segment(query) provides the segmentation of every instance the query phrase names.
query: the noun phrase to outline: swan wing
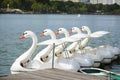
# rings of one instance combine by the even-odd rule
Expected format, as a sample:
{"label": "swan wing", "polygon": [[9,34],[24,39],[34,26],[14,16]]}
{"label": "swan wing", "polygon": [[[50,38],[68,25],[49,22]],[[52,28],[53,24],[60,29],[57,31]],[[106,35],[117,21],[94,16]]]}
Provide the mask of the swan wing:
{"label": "swan wing", "polygon": [[69,37],[74,40],[73,41],[73,42],[81,40],[82,38],[86,38],[87,36],[87,34],[81,34],[83,33],[79,34],[76,34]]}
{"label": "swan wing", "polygon": [[57,39],[53,40],[55,39],[51,39],[44,41],[37,44],[38,45],[53,45],[55,42],[55,45],[59,45],[65,43],[61,40],[55,40]]}
{"label": "swan wing", "polygon": [[93,33],[90,35],[90,36],[94,38],[98,38],[103,36],[111,32],[105,31],[98,31]]}
{"label": "swan wing", "polygon": [[76,38],[66,37],[61,39],[63,42],[74,42],[78,40]]}
{"label": "swan wing", "polygon": [[63,42],[75,42],[81,40],[81,37],[77,36],[75,37],[67,37],[62,39]]}
{"label": "swan wing", "polygon": [[86,38],[87,34],[86,34],[80,33],[82,34],[76,34],[69,37],[74,38],[79,38],[77,37],[82,38]]}

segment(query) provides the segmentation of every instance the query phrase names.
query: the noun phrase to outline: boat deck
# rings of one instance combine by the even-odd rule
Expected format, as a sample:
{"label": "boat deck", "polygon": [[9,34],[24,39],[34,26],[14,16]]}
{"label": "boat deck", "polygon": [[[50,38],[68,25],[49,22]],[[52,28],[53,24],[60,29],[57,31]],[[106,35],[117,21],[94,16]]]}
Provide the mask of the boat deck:
{"label": "boat deck", "polygon": [[30,72],[26,72],[19,74],[14,74],[6,76],[0,77],[0,80],[108,80],[106,78],[102,77],[95,76],[84,74],[77,72],[68,71],[57,69],[45,69],[47,70],[42,70]]}

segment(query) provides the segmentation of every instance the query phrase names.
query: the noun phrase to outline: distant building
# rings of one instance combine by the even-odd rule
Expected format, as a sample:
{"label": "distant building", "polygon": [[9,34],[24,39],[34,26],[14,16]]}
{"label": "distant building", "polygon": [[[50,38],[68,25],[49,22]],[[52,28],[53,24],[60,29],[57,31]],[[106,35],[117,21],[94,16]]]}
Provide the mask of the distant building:
{"label": "distant building", "polygon": [[88,3],[91,1],[89,0],[79,0],[79,2]]}
{"label": "distant building", "polygon": [[120,5],[120,0],[90,0],[90,3],[95,4],[101,4],[99,3],[104,4],[115,4],[116,3]]}
{"label": "distant building", "polygon": [[114,0],[116,4],[117,3],[119,6],[120,4],[120,0]]}
{"label": "distant building", "polygon": [[67,1],[78,2],[89,3],[90,0],[49,0],[52,1]]}
{"label": "distant building", "polygon": [[49,0],[52,1],[69,1],[67,0]]}
{"label": "distant building", "polygon": [[74,2],[79,2],[88,3],[90,1],[88,0],[68,0]]}
{"label": "distant building", "polygon": [[99,3],[104,4],[115,4],[116,3],[120,5],[120,0],[49,0],[52,1],[66,1],[79,2],[87,3],[96,4],[101,4]]}

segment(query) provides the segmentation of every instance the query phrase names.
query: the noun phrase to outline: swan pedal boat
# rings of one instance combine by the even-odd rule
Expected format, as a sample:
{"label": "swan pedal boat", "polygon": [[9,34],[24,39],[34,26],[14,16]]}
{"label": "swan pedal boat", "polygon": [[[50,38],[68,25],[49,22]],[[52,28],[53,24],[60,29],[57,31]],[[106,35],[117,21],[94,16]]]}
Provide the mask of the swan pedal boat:
{"label": "swan pedal boat", "polygon": [[97,68],[81,68],[80,71],[82,73],[92,75],[100,76],[107,77],[111,80],[111,79],[114,80],[120,80],[120,74],[119,74],[109,71],[103,69]]}
{"label": "swan pedal boat", "polygon": [[[17,74],[23,72],[34,71],[42,69],[51,68],[52,62],[51,63],[52,57],[53,56],[50,56],[50,60],[49,61],[51,62],[47,63],[49,62],[46,63],[42,62],[42,61],[41,57],[49,53],[51,53],[51,51],[53,47],[53,42],[55,45],[60,44],[63,42],[61,41],[56,40],[56,36],[55,36],[54,32],[50,31],[52,30],[46,29],[44,32],[44,34],[42,33],[41,35],[50,35],[52,39],[48,40],[46,44],[46,41],[42,42],[39,43],[39,45],[49,45],[46,48],[41,51],[31,60],[30,59],[32,55],[35,51],[37,46],[38,46],[37,36],[36,36],[34,32],[30,31],[25,31],[20,37],[20,39],[31,38],[32,38],[32,46],[25,52],[16,59],[12,65],[10,69],[11,70],[11,74]],[[81,68],[80,67],[76,60],[71,59],[67,60],[69,59],[57,59],[59,58],[55,59],[55,65],[53,65],[57,68],[63,69],[66,70],[70,70],[77,71]],[[51,32],[51,36],[50,34]],[[49,49],[51,50],[48,50]],[[45,51],[47,52],[44,52]]]}

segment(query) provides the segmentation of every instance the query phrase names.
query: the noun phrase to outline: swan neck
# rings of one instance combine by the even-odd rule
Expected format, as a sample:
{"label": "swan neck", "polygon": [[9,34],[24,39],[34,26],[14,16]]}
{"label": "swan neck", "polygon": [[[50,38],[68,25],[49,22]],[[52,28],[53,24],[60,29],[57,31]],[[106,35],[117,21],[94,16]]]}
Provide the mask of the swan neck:
{"label": "swan neck", "polygon": [[26,62],[31,56],[35,50],[36,48],[37,43],[37,39],[36,35],[32,35],[31,37],[33,42],[31,47],[23,54],[16,60],[21,60],[22,62]]}
{"label": "swan neck", "polygon": [[52,34],[50,34],[51,39],[56,39],[56,35],[52,32]]}
{"label": "swan neck", "polygon": [[30,71],[30,69],[23,68],[20,64],[23,63],[23,64],[27,62],[30,58],[34,51],[35,51],[37,43],[37,36],[34,34],[32,35],[31,36],[33,42],[31,47],[24,53],[16,59],[14,63],[13,63],[11,67],[11,71],[15,71],[13,70],[17,71],[21,70],[26,71]]}
{"label": "swan neck", "polygon": [[69,33],[66,31],[64,32],[65,36],[65,37],[69,37]]}
{"label": "swan neck", "polygon": [[80,34],[81,34],[80,30],[77,30],[77,33]]}
{"label": "swan neck", "polygon": [[91,30],[89,28],[87,29],[86,30],[89,37],[91,34]]}
{"label": "swan neck", "polygon": [[31,54],[35,51],[36,47],[38,41],[36,36],[33,36],[32,39],[33,42],[31,48],[28,50],[32,53]]}

